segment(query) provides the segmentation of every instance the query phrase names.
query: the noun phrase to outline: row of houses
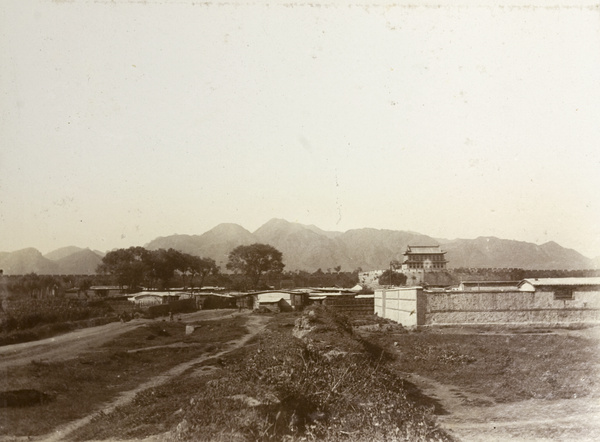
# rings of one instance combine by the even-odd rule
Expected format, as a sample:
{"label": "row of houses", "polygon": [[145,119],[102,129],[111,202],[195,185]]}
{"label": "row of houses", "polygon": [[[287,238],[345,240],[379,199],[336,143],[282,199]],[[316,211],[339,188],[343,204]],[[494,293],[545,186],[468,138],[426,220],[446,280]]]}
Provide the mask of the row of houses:
{"label": "row of houses", "polygon": [[336,300],[335,304],[341,306],[345,303],[341,299],[351,304],[354,299],[358,300],[358,304],[369,304],[360,300],[371,299],[371,304],[364,309],[366,313],[373,314],[372,305],[373,295],[358,294],[363,288],[358,285],[350,289],[334,288],[311,288],[292,290],[271,290],[256,292],[232,292],[210,291],[203,290],[193,293],[185,291],[144,291],[128,296],[126,300],[133,304],[142,307],[172,303],[174,301],[193,298],[200,309],[213,308],[240,308],[257,310],[266,309],[275,312],[301,310],[306,306],[315,304],[330,305]]}
{"label": "row of houses", "polygon": [[600,278],[591,278],[532,278],[519,281],[466,281],[456,286],[444,288],[402,287],[389,287],[376,290],[373,295],[362,294],[360,285],[352,289],[320,288],[289,290],[272,290],[259,292],[201,293],[144,291],[129,297],[129,302],[142,306],[165,304],[178,300],[194,298],[197,308],[239,308],[280,312],[301,310],[310,305],[324,305],[351,315],[369,315],[374,313],[384,318],[391,319],[406,326],[499,324],[600,324]]}

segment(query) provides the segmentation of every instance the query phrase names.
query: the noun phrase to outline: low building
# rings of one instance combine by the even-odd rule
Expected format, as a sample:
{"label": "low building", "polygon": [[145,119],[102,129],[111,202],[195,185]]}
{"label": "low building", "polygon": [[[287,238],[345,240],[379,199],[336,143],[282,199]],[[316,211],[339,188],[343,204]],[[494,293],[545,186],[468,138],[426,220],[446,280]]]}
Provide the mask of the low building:
{"label": "low building", "polygon": [[307,303],[309,294],[305,291],[295,290],[291,291],[279,290],[269,290],[269,291],[242,293],[232,295],[237,301],[238,308],[246,308],[256,310],[263,308],[276,312],[298,310],[302,310]]}
{"label": "low building", "polygon": [[128,297],[129,301],[141,306],[147,306],[164,304],[168,304],[169,302],[178,300],[183,295],[186,293],[178,292],[169,292],[147,291],[143,291],[145,292],[140,292],[132,296]]}
{"label": "low building", "polygon": [[600,277],[569,277],[565,278],[527,278],[520,282],[517,286],[520,291],[527,292],[553,292],[555,299],[562,299],[571,300],[575,298],[575,294],[579,292],[596,292],[600,291]]}
{"label": "low building", "polygon": [[194,293],[192,296],[195,300],[197,308],[203,310],[210,309],[214,309],[235,308],[238,306],[236,302],[237,298],[231,294],[227,293],[209,292],[201,292],[199,293]]}
{"label": "low building", "polygon": [[254,310],[265,308],[275,312],[289,311],[293,311],[292,300],[293,297],[291,293],[282,291],[276,291],[272,292],[265,292],[254,294],[253,298],[254,300]]}
{"label": "low building", "polygon": [[106,298],[107,297],[118,296],[122,294],[127,287],[123,288],[119,286],[90,286],[89,290],[94,292],[94,296]]}

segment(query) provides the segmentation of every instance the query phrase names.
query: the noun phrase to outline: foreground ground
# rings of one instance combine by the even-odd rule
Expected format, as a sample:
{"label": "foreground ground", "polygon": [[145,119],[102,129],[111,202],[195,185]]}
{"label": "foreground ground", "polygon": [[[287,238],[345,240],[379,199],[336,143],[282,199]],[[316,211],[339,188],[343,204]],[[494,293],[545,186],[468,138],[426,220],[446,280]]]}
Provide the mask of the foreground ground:
{"label": "foreground ground", "polygon": [[[157,321],[143,319],[137,319],[127,322],[114,322],[101,326],[85,328],[46,339],[11,345],[0,346],[0,373],[5,373],[9,368],[24,365],[33,361],[44,362],[46,363],[56,361],[70,359],[86,351],[100,346],[134,329],[152,324]],[[222,310],[216,309],[178,315],[177,322],[193,323],[200,320],[216,320],[236,313],[229,310]]]}
{"label": "foreground ground", "polygon": [[435,412],[441,425],[458,439],[465,441],[595,441],[600,439],[600,332],[599,328],[575,329],[507,329],[448,328],[407,334],[397,327],[383,327],[378,330],[364,332],[396,355],[395,367],[425,395],[436,401]]}
{"label": "foreground ground", "polygon": [[312,439],[327,440],[417,440],[452,441],[439,427],[426,407],[417,406],[407,398],[402,379],[387,369],[387,357],[377,347],[358,339],[345,319],[333,317],[321,310],[318,315],[304,316],[301,337],[292,336],[299,315],[240,315],[212,321],[201,320],[192,322],[193,333],[186,334],[190,324],[155,321],[136,328],[70,359],[34,360],[6,371],[3,391],[25,389],[43,394],[40,401],[3,409],[1,428],[5,440],[288,440]]}
{"label": "foreground ground", "polygon": [[39,393],[28,406],[0,408],[0,440],[328,440],[535,441],[600,440],[599,342],[597,329],[570,330],[446,329],[407,333],[402,327],[373,319],[382,325],[351,329],[349,322],[320,310],[312,314],[258,315],[224,311],[183,316],[176,322],[150,321],[116,324],[64,336],[53,341],[3,349],[0,355],[0,391],[24,389]]}

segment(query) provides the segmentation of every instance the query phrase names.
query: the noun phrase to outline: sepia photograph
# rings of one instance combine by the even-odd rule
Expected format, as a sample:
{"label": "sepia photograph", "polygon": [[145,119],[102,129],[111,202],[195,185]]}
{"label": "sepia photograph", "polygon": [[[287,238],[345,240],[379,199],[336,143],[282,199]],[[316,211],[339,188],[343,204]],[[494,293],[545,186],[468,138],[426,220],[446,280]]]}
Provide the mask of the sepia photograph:
{"label": "sepia photograph", "polygon": [[0,441],[140,441],[561,442],[600,440],[600,3],[596,0],[390,0],[360,1],[212,0],[0,0]]}

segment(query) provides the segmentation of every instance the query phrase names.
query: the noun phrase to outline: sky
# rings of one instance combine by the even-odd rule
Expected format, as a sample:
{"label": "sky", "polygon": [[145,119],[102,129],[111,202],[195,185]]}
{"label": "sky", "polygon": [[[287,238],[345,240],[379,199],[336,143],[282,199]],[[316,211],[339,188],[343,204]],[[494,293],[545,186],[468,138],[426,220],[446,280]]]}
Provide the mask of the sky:
{"label": "sky", "polygon": [[80,1],[1,0],[0,5],[0,252],[34,247],[44,253],[70,244],[100,250],[142,245],[161,235],[201,234],[221,223],[238,223],[252,232],[273,217],[338,231],[364,227],[413,231],[445,239],[493,236],[542,244],[551,240],[591,257],[600,256],[600,7],[594,1],[463,1],[459,7],[446,0],[432,2],[304,2]]}

